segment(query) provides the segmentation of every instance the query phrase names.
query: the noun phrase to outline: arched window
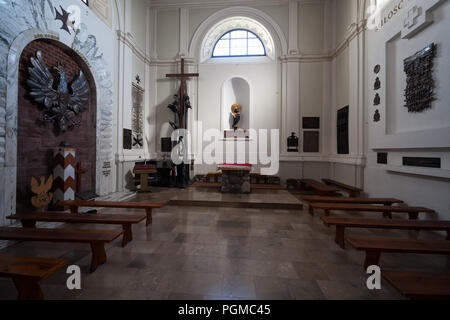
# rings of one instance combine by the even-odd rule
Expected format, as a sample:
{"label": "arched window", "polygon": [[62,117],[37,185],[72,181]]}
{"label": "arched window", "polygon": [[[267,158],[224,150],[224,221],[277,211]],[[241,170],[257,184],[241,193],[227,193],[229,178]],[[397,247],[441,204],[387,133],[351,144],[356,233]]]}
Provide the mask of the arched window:
{"label": "arched window", "polygon": [[215,45],[213,52],[212,57],[234,57],[257,56],[265,56],[266,52],[265,48],[262,42],[258,36],[251,32],[247,30],[241,29],[236,29],[226,33],[219,39]]}

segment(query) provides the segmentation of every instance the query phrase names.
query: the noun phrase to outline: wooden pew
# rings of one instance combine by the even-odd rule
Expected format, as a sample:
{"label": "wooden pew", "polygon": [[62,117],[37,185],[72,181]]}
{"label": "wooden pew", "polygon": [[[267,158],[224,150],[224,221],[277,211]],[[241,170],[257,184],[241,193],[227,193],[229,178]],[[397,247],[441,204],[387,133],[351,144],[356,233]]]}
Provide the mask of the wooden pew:
{"label": "wooden pew", "polygon": [[303,189],[310,188],[317,192],[320,196],[337,196],[338,194],[339,189],[334,187],[328,186],[327,185],[317,181],[310,179],[300,179],[299,181]]}
{"label": "wooden pew", "polygon": [[17,256],[0,254],[0,277],[5,278],[11,278],[19,292],[17,300],[44,300],[44,295],[39,285],[39,281],[43,280],[55,273],[60,269],[68,265],[68,261],[63,259],[53,259],[30,257]]}
{"label": "wooden pew", "polygon": [[408,271],[404,271],[382,270],[382,277],[394,288],[405,297],[415,300],[450,300],[450,276]]}
{"label": "wooden pew", "polygon": [[89,243],[91,247],[92,253],[91,266],[90,271],[94,272],[98,266],[106,262],[107,258],[105,248],[105,243],[110,243],[124,233],[120,230],[95,230],[73,229],[47,229],[25,228],[0,227],[0,240],[25,241],[65,242],[72,243]]}
{"label": "wooden pew", "polygon": [[[309,203],[313,202],[326,203],[337,203],[360,204],[378,204],[388,206],[395,204],[403,203],[403,201],[398,199],[392,198],[359,198],[337,197],[332,197],[310,196],[305,196],[301,199]],[[313,215],[313,208],[309,205],[309,213]]]}
{"label": "wooden pew", "polygon": [[24,213],[8,216],[7,219],[16,220],[20,220],[23,227],[30,228],[35,228],[37,221],[50,222],[79,223],[102,224],[122,225],[123,233],[122,246],[124,246],[133,239],[132,234],[132,224],[136,224],[146,219],[146,215],[142,214],[94,214],[62,213],[33,212],[31,213]]}
{"label": "wooden pew", "polygon": [[383,206],[360,204],[332,203],[310,203],[310,207],[314,209],[321,209],[325,211],[325,216],[329,216],[331,210],[348,211],[374,212],[378,212],[383,213],[384,216],[388,216],[392,219],[392,213],[408,213],[410,220],[417,220],[419,213],[433,214],[436,213],[434,210],[422,207],[395,206]]}
{"label": "wooden pew", "polygon": [[450,241],[444,240],[415,240],[392,238],[374,238],[352,237],[346,237],[344,239],[356,249],[365,251],[366,255],[364,265],[364,270],[367,270],[368,267],[372,265],[379,265],[379,260],[382,252],[399,253],[435,254],[441,254],[450,255]]}
{"label": "wooden pew", "polygon": [[363,189],[348,185],[331,179],[322,179],[322,180],[326,185],[335,186],[347,192],[348,192],[350,197],[355,198],[363,191]]}
{"label": "wooden pew", "polygon": [[55,206],[64,207],[69,207],[72,213],[78,213],[79,207],[96,207],[113,208],[136,209],[145,209],[147,215],[146,226],[152,223],[152,209],[161,208],[165,206],[165,203],[160,203],[138,202],[126,202],[104,201],[96,201],[74,200],[67,200],[65,201],[59,201]]}
{"label": "wooden pew", "polygon": [[450,221],[428,221],[406,220],[396,220],[376,219],[354,218],[338,217],[324,216],[320,219],[328,226],[332,225],[336,226],[336,231],[335,242],[345,249],[345,243],[344,239],[345,233],[345,228],[365,228],[386,229],[409,230],[424,230],[447,231],[447,240],[450,240]]}

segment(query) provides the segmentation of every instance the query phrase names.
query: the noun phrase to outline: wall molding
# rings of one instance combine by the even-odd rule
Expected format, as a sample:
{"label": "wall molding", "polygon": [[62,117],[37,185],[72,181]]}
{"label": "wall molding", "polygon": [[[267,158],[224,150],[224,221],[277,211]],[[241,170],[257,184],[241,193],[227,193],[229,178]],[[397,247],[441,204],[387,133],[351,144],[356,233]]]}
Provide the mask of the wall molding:
{"label": "wall molding", "polygon": [[124,44],[131,49],[134,54],[146,64],[151,64],[151,60],[150,56],[146,54],[144,50],[140,49],[136,42],[135,42],[130,32],[126,33],[120,30],[117,30],[116,32],[118,40],[122,43]]}

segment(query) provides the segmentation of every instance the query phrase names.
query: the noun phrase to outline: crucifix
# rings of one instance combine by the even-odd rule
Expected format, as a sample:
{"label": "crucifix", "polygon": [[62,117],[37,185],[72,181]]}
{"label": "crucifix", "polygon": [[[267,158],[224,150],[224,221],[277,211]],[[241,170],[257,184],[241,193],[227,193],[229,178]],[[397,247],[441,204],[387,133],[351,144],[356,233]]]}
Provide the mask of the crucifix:
{"label": "crucifix", "polygon": [[80,162],[78,162],[76,166],[76,172],[75,170],[76,178],[76,192],[79,193],[81,192],[82,186],[81,178],[82,174],[86,173],[89,171],[86,169],[82,168],[82,163]]}
{"label": "crucifix", "polygon": [[180,128],[186,129],[185,118],[186,111],[185,110],[186,87],[186,82],[185,82],[187,78],[195,77],[199,77],[199,73],[185,73],[184,67],[185,65],[185,61],[183,57],[181,60],[181,73],[177,74],[166,74],[167,79],[168,78],[177,78],[181,80],[179,98],[180,111],[179,109],[180,117]]}

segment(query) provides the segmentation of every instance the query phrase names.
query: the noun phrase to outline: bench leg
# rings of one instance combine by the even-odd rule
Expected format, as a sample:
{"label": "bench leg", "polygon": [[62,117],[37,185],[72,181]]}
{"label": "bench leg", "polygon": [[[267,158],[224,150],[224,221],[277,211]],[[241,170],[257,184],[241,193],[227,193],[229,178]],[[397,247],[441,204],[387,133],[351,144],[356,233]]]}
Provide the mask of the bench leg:
{"label": "bench leg", "polygon": [[21,220],[21,223],[24,228],[36,228],[36,221],[32,220]]}
{"label": "bench leg", "polygon": [[103,242],[92,242],[91,244],[92,254],[91,267],[90,269],[91,273],[95,271],[99,265],[104,264],[107,260],[105,248]]}
{"label": "bench leg", "polygon": [[450,230],[447,230],[447,235],[446,240],[450,240]]}
{"label": "bench leg", "polygon": [[126,246],[128,242],[132,241],[133,237],[132,236],[132,228],[131,224],[127,223],[129,224],[124,224],[122,225],[124,233],[123,232],[122,247],[124,247]]}
{"label": "bench leg", "polygon": [[147,226],[152,223],[152,208],[147,208],[146,211],[147,216],[146,225]]}
{"label": "bench leg", "polygon": [[366,250],[366,255],[364,265],[364,270],[367,270],[368,267],[372,265],[377,265],[378,267],[381,254],[382,253],[378,250]]}
{"label": "bench leg", "polygon": [[392,221],[393,217],[391,212],[383,212],[383,217],[389,219],[391,219]]}
{"label": "bench leg", "polygon": [[70,209],[71,213],[78,213],[78,206],[70,206]]}
{"label": "bench leg", "polygon": [[44,300],[44,296],[42,291],[38,283],[38,280],[36,279],[21,277],[15,277],[14,276],[13,281],[16,287],[19,292],[17,300]]}
{"label": "bench leg", "polygon": [[345,226],[339,226],[341,225],[337,226],[336,225],[336,229],[335,242],[343,249],[345,249],[345,242],[344,238],[345,234]]}
{"label": "bench leg", "polygon": [[325,216],[330,216],[330,210],[329,209],[325,209],[324,212]]}
{"label": "bench leg", "polygon": [[310,203],[309,205],[309,213],[312,217],[314,214],[314,210],[312,206],[311,205]]}
{"label": "bench leg", "polygon": [[418,220],[418,217],[419,213],[417,212],[411,212],[409,213],[408,213],[410,221],[411,220]]}

